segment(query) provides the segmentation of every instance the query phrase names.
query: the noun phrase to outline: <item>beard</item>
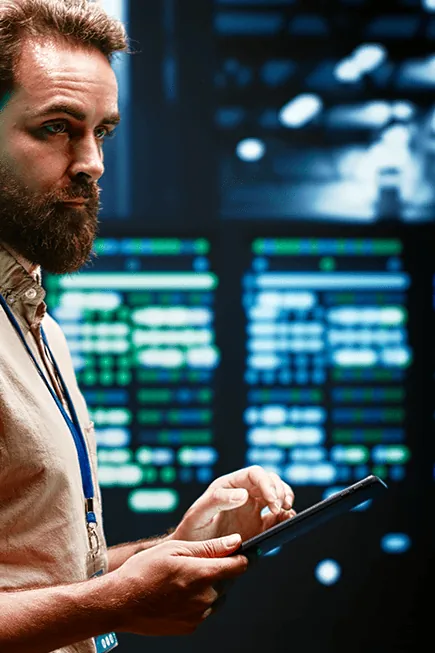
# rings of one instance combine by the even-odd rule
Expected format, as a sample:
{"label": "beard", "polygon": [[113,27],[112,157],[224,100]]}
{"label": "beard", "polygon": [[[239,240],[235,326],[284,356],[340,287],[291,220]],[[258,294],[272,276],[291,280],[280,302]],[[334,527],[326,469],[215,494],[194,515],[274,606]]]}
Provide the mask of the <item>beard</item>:
{"label": "beard", "polygon": [[[97,256],[92,251],[93,244],[98,232],[99,190],[92,189],[89,185],[77,186],[69,189],[69,196],[56,196],[50,193],[40,196],[30,190],[0,162],[0,239],[31,263],[40,266],[48,272],[55,274],[74,273]],[[88,202],[81,207],[62,204],[63,201],[80,197],[88,198]]]}

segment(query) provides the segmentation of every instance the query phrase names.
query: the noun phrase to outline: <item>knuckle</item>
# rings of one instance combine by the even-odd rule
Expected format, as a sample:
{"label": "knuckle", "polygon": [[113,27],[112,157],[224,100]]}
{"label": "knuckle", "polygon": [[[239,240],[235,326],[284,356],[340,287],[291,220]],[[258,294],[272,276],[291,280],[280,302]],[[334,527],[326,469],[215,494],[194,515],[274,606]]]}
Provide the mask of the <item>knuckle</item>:
{"label": "knuckle", "polygon": [[190,583],[189,583],[188,579],[183,576],[177,576],[173,578],[173,581],[177,588],[180,592],[184,593],[188,590],[189,586]]}
{"label": "knuckle", "polygon": [[[214,557],[215,553],[215,547],[213,543],[209,541],[204,541],[203,544],[206,553],[209,558]],[[201,567],[201,572],[205,575],[207,574],[207,570],[205,566]]]}
{"label": "knuckle", "polygon": [[218,502],[223,498],[223,494],[221,488],[219,487],[215,487],[211,493],[210,498],[215,501]]}
{"label": "knuckle", "polygon": [[209,580],[213,577],[212,570],[208,565],[204,564],[195,566],[194,572],[189,575],[190,581],[193,586],[198,587],[202,587],[205,585],[211,584],[211,580]]}
{"label": "knuckle", "polygon": [[177,558],[173,557],[165,560],[165,564],[161,566],[164,566],[166,575],[167,575],[168,579],[172,580],[174,579],[181,580],[183,576],[181,573],[182,569],[181,569]]}

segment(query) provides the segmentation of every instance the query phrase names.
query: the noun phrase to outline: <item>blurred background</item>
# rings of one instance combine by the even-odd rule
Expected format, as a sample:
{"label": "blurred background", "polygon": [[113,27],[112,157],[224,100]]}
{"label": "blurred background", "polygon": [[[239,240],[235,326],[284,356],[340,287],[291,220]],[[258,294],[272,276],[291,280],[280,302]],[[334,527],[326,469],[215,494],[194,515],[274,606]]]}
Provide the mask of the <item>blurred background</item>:
{"label": "blurred background", "polygon": [[119,82],[119,105],[123,120],[105,152],[100,235],[95,245],[98,259],[73,277],[43,276],[49,309],[68,339],[79,383],[95,425],[108,545],[160,534],[175,524],[215,477],[255,463],[280,474],[294,489],[299,511],[373,472],[390,486],[385,497],[369,503],[268,555],[231,589],[224,609],[203,624],[194,635],[182,638],[144,638],[120,634],[121,649],[129,653],[291,651],[297,653],[413,652],[422,650],[425,633],[433,642],[434,522],[435,226],[435,0],[102,0],[101,5],[124,22],[138,55],[117,55],[114,67]]}

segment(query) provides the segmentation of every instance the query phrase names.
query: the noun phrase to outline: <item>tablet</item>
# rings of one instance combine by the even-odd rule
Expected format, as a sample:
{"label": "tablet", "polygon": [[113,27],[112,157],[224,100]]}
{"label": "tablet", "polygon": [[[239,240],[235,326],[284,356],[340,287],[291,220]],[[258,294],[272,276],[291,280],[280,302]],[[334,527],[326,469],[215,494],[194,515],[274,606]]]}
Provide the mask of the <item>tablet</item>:
{"label": "tablet", "polygon": [[387,486],[378,476],[371,475],[330,496],[326,499],[302,511],[292,518],[280,523],[245,541],[241,545],[232,555],[241,554],[246,555],[251,562],[297,537],[310,531],[334,517],[346,512],[366,501],[377,497],[387,490]]}

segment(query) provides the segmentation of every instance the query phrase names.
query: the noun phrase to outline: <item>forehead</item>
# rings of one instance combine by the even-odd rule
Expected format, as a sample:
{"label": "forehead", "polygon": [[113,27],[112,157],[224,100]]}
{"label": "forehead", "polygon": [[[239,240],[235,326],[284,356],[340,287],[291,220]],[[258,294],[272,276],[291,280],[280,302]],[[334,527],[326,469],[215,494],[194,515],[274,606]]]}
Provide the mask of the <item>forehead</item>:
{"label": "forehead", "polygon": [[89,110],[89,118],[94,113],[102,114],[115,123],[119,119],[117,102],[118,98],[118,87],[115,74],[105,56],[99,50],[73,46],[65,42],[61,43],[55,41],[44,43],[28,40],[23,46],[17,68],[16,78],[18,89],[16,98],[20,103],[22,112],[29,118],[55,106],[60,111],[62,106],[76,109],[77,119],[84,119],[88,117],[85,112]]}

